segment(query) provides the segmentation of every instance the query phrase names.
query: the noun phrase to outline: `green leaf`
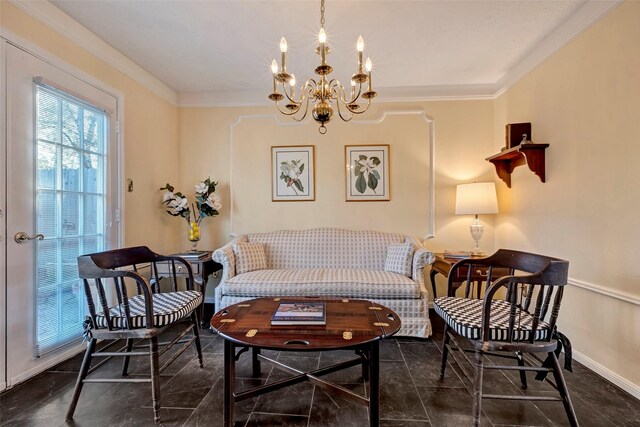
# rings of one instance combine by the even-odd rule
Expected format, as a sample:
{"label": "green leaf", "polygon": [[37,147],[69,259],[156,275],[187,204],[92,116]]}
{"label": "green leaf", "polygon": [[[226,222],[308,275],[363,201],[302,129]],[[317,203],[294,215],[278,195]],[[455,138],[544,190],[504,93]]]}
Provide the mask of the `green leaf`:
{"label": "green leaf", "polygon": [[362,168],[363,170],[362,165],[359,164],[358,161],[354,161],[354,175],[359,175],[363,173]]}
{"label": "green leaf", "polygon": [[299,170],[299,173],[302,173],[304,170],[305,165],[306,164],[302,163]]}
{"label": "green leaf", "polygon": [[379,165],[381,162],[379,158],[374,156],[375,157],[371,157],[371,160],[374,166],[374,167]]}
{"label": "green leaf", "polygon": [[367,187],[366,181],[364,177],[364,174],[359,174],[355,184],[356,190],[362,194],[366,191],[366,185]]}
{"label": "green leaf", "polygon": [[293,181],[293,183],[298,190],[302,192],[304,192],[304,188],[300,179],[297,179]]}
{"label": "green leaf", "polygon": [[371,172],[375,177],[376,179],[380,180],[381,178],[379,172],[376,170],[372,170],[372,172]]}
{"label": "green leaf", "polygon": [[368,187],[375,191],[375,190],[378,185],[378,181],[377,177],[374,176],[374,174],[370,173],[368,177]]}
{"label": "green leaf", "polygon": [[366,161],[367,160],[367,156],[365,155],[359,155],[359,160],[361,160]]}

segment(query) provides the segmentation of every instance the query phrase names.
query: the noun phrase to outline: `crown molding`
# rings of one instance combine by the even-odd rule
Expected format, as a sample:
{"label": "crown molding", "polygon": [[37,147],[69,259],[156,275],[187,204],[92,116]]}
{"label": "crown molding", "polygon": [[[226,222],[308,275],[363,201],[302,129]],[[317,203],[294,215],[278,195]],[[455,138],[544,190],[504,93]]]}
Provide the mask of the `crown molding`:
{"label": "crown molding", "polygon": [[[389,87],[375,88],[380,92],[375,102],[410,102],[433,101],[460,100],[494,99],[496,90],[494,85],[477,84],[479,85],[456,85]],[[252,106],[268,106],[274,103],[268,100],[267,96],[262,94],[257,96],[255,91],[213,91],[207,92],[178,93],[178,107],[229,107]]]}
{"label": "crown molding", "polygon": [[30,1],[8,0],[14,5],[26,13],[65,37],[73,41],[84,49],[149,90],[174,106],[177,105],[178,97],[177,93],[167,85],[120,52],[111,46],[75,20],[47,1]]}
{"label": "crown molding", "polygon": [[[382,87],[378,89],[380,94],[376,102],[409,102],[495,99],[511,86],[621,3],[623,0],[587,0],[580,8],[565,21],[519,58],[497,82],[485,84],[439,85],[428,86]],[[170,103],[180,107],[232,107],[263,106],[272,104],[266,97],[253,91],[209,91],[186,93],[178,93],[130,59],[108,44],[72,18],[47,1],[31,1],[9,0],[12,4],[64,36],[72,40],[91,53]]]}
{"label": "crown molding", "polygon": [[540,64],[550,57],[576,37],[620,4],[623,0],[609,0],[605,1],[587,1],[572,15],[530,49],[522,55],[496,83],[496,90],[493,97],[497,97]]}

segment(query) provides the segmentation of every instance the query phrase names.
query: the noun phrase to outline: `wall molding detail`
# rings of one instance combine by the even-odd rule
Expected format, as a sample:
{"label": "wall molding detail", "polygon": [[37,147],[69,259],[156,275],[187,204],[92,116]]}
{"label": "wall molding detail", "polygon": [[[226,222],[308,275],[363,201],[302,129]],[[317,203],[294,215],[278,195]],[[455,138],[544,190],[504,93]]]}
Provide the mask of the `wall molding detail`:
{"label": "wall molding detail", "polygon": [[[423,108],[409,108],[405,109],[382,110],[376,118],[364,120],[355,119],[349,123],[357,125],[378,124],[383,122],[387,117],[397,115],[418,115],[426,122],[429,129],[429,133],[428,150],[430,162],[427,172],[429,179],[429,194],[427,198],[429,214],[428,225],[428,229],[422,237],[425,240],[430,239],[435,237],[435,128],[435,122],[433,118],[427,114]],[[257,119],[267,119],[271,118],[277,124],[283,126],[300,126],[308,123],[312,119],[309,119],[299,122],[288,120],[288,118],[274,112],[270,114],[259,114],[239,115],[236,121],[229,126],[229,164],[233,166],[234,129],[246,120]],[[229,173],[230,204],[229,235],[234,238],[238,233],[233,228],[234,207],[233,198],[233,174]]]}
{"label": "wall molding detail", "polygon": [[613,298],[638,306],[640,306],[640,296],[625,291],[621,291],[607,287],[602,286],[572,278],[568,278],[568,284],[596,293]]}
{"label": "wall molding detail", "polygon": [[47,1],[26,1],[8,0],[15,6],[61,35],[71,40],[96,57],[114,68],[171,104],[176,106],[178,101],[178,94],[171,88],[116,49],[111,46],[78,22]]}
{"label": "wall molding detail", "polygon": [[573,358],[580,363],[604,378],[633,396],[637,399],[640,399],[640,385],[633,383],[630,381],[590,358],[579,352],[574,349],[573,352]]}

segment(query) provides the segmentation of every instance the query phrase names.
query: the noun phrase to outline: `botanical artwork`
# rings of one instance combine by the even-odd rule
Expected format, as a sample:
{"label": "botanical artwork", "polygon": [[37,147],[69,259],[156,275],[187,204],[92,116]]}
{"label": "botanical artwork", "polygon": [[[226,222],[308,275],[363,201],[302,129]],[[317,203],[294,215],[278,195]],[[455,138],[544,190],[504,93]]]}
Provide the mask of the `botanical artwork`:
{"label": "botanical artwork", "polygon": [[272,149],[272,201],[311,201],[315,200],[315,171],[314,146],[275,146],[270,148]]}
{"label": "botanical artwork", "polygon": [[368,145],[355,146],[345,146],[346,174],[346,201],[386,201],[390,200],[389,193],[389,145]]}

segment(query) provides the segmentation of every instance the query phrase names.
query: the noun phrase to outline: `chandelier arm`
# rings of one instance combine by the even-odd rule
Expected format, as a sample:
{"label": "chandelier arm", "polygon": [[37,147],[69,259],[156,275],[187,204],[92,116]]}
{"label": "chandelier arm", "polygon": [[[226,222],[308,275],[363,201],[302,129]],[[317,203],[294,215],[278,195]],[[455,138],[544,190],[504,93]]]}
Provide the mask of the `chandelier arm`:
{"label": "chandelier arm", "polygon": [[[344,115],[340,106],[341,104],[342,103],[338,100],[336,103],[339,117],[345,122],[348,122],[352,120],[353,118],[353,114],[350,115],[352,116],[347,117]],[[347,106],[346,102],[345,104],[345,107],[350,111],[351,111]]]}
{"label": "chandelier arm", "polygon": [[[354,93],[354,98],[348,101],[346,98],[346,90],[344,86],[336,79],[332,79],[330,82],[331,89],[336,91],[336,98],[342,101],[346,105],[351,104],[357,101],[362,93],[362,83],[358,83],[358,90],[357,94]],[[335,89],[338,87],[341,89],[341,92]],[[353,112],[350,108],[349,110]]]}
{"label": "chandelier arm", "polygon": [[[291,117],[298,122],[299,122],[303,121],[306,117],[308,112],[309,102],[309,98],[306,98],[305,109],[304,114],[299,119],[294,116]],[[299,108],[298,109],[299,111]]]}
{"label": "chandelier arm", "polygon": [[283,92],[287,100],[292,103],[296,105],[298,105],[305,101],[304,100],[305,96],[303,94],[301,97],[300,101],[297,101],[289,96],[286,89],[287,89],[284,82],[282,84],[283,88]]}
{"label": "chandelier arm", "polygon": [[352,109],[347,106],[347,107],[351,113],[359,115],[365,113],[369,108],[371,104],[371,99],[369,99],[368,98],[366,107],[361,111],[352,110]]}
{"label": "chandelier arm", "polygon": [[287,111],[282,109],[278,102],[275,103],[275,104],[280,113],[281,113],[284,115],[293,117],[295,119],[293,116],[299,112],[301,106],[301,102],[299,105],[298,104],[294,111]]}

